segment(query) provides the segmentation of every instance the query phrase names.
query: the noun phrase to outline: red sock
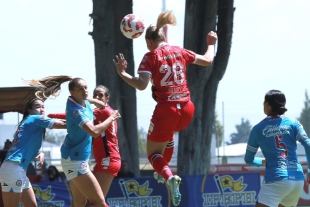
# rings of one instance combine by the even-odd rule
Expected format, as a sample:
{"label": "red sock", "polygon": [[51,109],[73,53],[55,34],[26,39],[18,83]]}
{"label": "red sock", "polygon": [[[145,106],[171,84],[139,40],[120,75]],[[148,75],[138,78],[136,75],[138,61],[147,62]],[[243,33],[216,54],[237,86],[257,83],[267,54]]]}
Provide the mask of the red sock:
{"label": "red sock", "polygon": [[155,171],[160,175],[167,181],[169,177],[173,176],[173,175],[169,167],[168,168],[168,164],[161,154],[152,154],[148,156],[148,158]]}
{"label": "red sock", "polygon": [[167,162],[168,163],[170,162],[174,151],[174,142],[173,140],[168,142],[164,151],[163,156],[164,158]]}

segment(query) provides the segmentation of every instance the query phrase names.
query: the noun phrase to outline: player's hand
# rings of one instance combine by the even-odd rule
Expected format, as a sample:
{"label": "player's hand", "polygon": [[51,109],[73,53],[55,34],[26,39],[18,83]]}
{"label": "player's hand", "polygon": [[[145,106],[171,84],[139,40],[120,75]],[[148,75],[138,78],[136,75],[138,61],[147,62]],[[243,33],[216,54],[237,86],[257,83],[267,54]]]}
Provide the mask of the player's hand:
{"label": "player's hand", "polygon": [[125,72],[127,68],[127,62],[122,53],[119,53],[119,57],[117,54],[116,56],[116,60],[113,59],[113,61],[117,69],[117,71],[120,75],[123,72]]}
{"label": "player's hand", "polygon": [[207,38],[207,44],[210,45],[214,45],[215,44],[217,40],[217,36],[216,32],[214,32],[212,31],[208,33]]}
{"label": "player's hand", "polygon": [[116,110],[115,110],[111,113],[110,117],[111,116],[113,120],[118,120],[120,117],[121,119],[121,117],[120,113]]}
{"label": "player's hand", "polygon": [[41,168],[43,166],[44,160],[44,153],[42,152],[40,152],[37,157],[34,158],[39,160],[39,163],[37,165],[38,168]]}

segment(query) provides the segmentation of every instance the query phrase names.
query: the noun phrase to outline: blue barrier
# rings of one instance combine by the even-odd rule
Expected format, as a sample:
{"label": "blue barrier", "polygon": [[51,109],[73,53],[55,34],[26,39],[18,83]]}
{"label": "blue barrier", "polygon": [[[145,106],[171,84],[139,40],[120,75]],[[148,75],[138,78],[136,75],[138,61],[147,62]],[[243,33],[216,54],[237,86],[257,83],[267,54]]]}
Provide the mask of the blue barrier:
{"label": "blue barrier", "polygon": [[[260,173],[235,173],[233,174],[211,174],[207,176],[203,175],[193,176],[182,176],[182,181],[180,187],[180,191],[182,195],[182,200],[179,207],[226,207],[230,206],[241,207],[254,207],[260,186]],[[160,184],[152,177],[140,177],[142,178],[114,179],[112,184],[110,190],[106,199],[110,207],[173,207],[168,189],[165,184]],[[68,183],[53,183],[41,182],[39,183],[33,183],[33,187],[38,203],[38,207],[69,207],[72,203],[72,197],[69,188]]]}

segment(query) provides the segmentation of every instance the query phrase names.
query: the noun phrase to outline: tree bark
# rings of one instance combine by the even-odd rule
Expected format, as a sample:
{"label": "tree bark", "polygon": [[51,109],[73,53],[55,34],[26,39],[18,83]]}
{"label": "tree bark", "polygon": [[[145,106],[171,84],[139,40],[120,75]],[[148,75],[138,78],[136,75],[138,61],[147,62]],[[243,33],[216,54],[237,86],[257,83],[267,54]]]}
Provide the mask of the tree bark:
{"label": "tree bark", "polygon": [[120,30],[120,24],[123,17],[128,14],[132,13],[132,0],[93,0],[93,13],[89,15],[93,18],[93,31],[89,33],[92,37],[94,41],[96,76],[96,84],[106,85],[110,89],[111,97],[109,103],[111,107],[118,110],[123,118],[118,120],[118,132],[119,146],[122,158],[128,162],[130,170],[137,176],[140,176],[139,165],[139,158],[137,132],[136,97],[136,89],[130,86],[118,76],[113,60],[117,54],[123,53],[128,63],[127,72],[133,75],[134,71],[133,46],[133,41],[125,37]]}
{"label": "tree bark", "polygon": [[208,32],[217,30],[218,39],[216,56],[212,65],[208,67],[203,67],[195,65],[190,65],[187,71],[188,79],[188,83],[191,93],[192,100],[195,105],[195,114],[192,122],[188,128],[180,132],[178,151],[178,174],[183,175],[191,175],[208,173],[211,160],[210,147],[211,147],[212,127],[213,124],[217,90],[219,82],[223,77],[225,73],[229,58],[232,40],[233,24],[233,17],[234,13],[233,0],[187,0],[186,3],[184,37],[184,47],[193,51],[199,54],[204,54],[207,48],[206,41],[206,36]]}

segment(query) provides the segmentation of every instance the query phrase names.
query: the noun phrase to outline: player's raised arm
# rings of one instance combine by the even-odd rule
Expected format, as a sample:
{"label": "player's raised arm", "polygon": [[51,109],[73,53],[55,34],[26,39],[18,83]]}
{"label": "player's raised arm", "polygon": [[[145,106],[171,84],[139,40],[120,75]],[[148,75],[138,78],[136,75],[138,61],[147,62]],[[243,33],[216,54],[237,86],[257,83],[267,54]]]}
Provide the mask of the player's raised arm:
{"label": "player's raised arm", "polygon": [[134,77],[126,72],[127,66],[127,62],[122,53],[120,53],[118,57],[116,54],[116,60],[113,59],[113,61],[117,69],[117,71],[121,78],[124,80],[133,87],[140,90],[144,90],[147,86],[149,82],[150,78],[150,74],[146,73],[140,73],[138,77]]}
{"label": "player's raised arm", "polygon": [[197,60],[193,63],[195,64],[203,66],[210,66],[213,62],[214,58],[215,44],[217,40],[217,34],[214,32],[212,31],[208,33],[206,40],[208,46],[207,49],[206,53],[203,55],[201,55],[197,54],[196,59]]}

